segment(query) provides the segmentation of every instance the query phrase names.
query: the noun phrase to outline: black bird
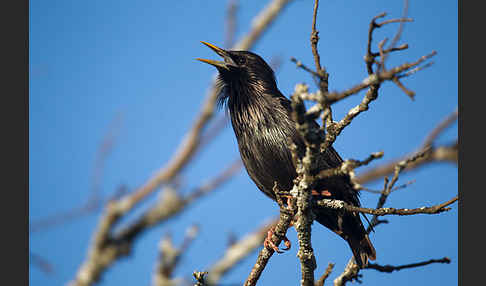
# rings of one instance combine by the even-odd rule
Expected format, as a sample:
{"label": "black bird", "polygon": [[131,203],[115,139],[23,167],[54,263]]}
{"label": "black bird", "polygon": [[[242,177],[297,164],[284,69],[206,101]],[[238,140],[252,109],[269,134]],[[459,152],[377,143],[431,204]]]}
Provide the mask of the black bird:
{"label": "black bird", "polygon": [[[289,100],[281,93],[277,87],[274,73],[270,66],[259,56],[249,51],[231,51],[222,49],[206,42],[202,42],[225,60],[219,61],[204,59],[197,59],[214,66],[219,70],[218,81],[221,91],[218,98],[220,105],[226,104],[237,140],[242,160],[250,177],[261,191],[272,199],[277,200],[273,190],[276,181],[278,189],[289,191],[293,186],[293,181],[297,176],[288,143],[289,138],[297,145],[299,154],[303,154],[305,147],[303,139],[297,130],[295,123],[291,117],[291,105]],[[348,242],[358,266],[363,267],[367,265],[368,259],[376,260],[376,252],[368,237],[358,213],[340,212],[317,206],[312,209],[318,222],[336,233]],[[355,206],[360,206],[358,192],[352,187],[349,177],[335,177],[317,181],[313,187],[313,199],[327,198],[338,199]],[[331,147],[320,154],[318,161],[319,170],[338,167],[343,161],[336,151]]]}

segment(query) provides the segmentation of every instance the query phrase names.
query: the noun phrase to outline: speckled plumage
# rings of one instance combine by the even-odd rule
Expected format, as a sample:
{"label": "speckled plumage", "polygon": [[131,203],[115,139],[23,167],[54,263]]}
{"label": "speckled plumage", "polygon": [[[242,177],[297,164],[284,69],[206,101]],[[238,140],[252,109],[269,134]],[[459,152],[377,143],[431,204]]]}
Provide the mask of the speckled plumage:
{"label": "speckled plumage", "polygon": [[[223,58],[224,62],[202,60],[217,67],[219,72],[218,84],[221,89],[219,103],[227,107],[231,118],[232,126],[236,136],[241,157],[243,162],[250,177],[262,192],[274,200],[276,199],[273,188],[276,181],[280,190],[290,190],[293,185],[293,180],[297,175],[289,147],[289,138],[297,145],[299,154],[303,154],[305,147],[304,142],[297,130],[290,114],[291,110],[290,101],[278,90],[273,70],[261,57],[253,53],[245,51],[226,51],[206,43]],[[349,243],[358,265],[362,267],[367,264],[368,259],[375,259],[376,253],[368,237],[358,214],[343,213],[321,207],[316,207],[312,210],[316,215],[316,220],[339,235]],[[335,177],[331,179],[318,180],[312,188],[319,191],[327,190],[332,194],[332,198],[339,199],[356,206],[360,205],[358,194],[352,187],[348,177]],[[331,168],[339,166],[343,161],[335,149],[331,147],[322,153],[318,160],[319,170]]]}

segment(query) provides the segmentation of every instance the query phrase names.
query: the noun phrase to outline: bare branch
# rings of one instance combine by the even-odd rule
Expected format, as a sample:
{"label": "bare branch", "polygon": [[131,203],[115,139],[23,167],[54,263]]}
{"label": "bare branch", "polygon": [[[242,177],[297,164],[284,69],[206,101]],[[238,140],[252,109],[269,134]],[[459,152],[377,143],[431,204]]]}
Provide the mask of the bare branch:
{"label": "bare branch", "polygon": [[101,208],[96,204],[90,203],[93,201],[87,201],[89,202],[84,204],[78,207],[68,210],[64,211],[42,218],[32,222],[29,227],[30,234],[36,232],[45,230],[51,227],[57,226],[65,223],[70,222],[77,218],[81,217],[87,214],[93,213],[99,210]]}
{"label": "bare branch", "polygon": [[329,263],[328,266],[325,271],[323,275],[316,281],[315,286],[324,286],[325,281],[331,273],[334,266],[334,264],[333,263]]}
{"label": "bare branch", "polygon": [[222,130],[226,127],[229,121],[229,120],[226,113],[219,115],[207,128],[202,135],[200,144],[198,148],[200,150],[204,147],[218,135],[220,134]]}
{"label": "bare branch", "polygon": [[[383,26],[387,24],[394,23],[400,23],[411,22],[414,20],[410,18],[406,18],[405,16],[402,16],[402,18],[392,19],[384,21],[380,23],[377,23],[376,26],[379,27]],[[394,45],[389,45],[392,46],[388,49],[390,49],[394,48]],[[396,38],[396,37],[397,36],[393,37]],[[400,28],[399,29],[400,31]]]}
{"label": "bare branch", "polygon": [[241,39],[233,48],[235,50],[249,50],[254,44],[261,36],[264,31],[265,31],[291,0],[273,0],[253,19],[250,32]]}
{"label": "bare branch", "polygon": [[[436,53],[427,55],[410,64],[406,63],[390,69],[385,69],[385,60],[389,53],[406,49],[409,45],[395,46],[401,36],[403,23],[411,20],[406,17],[407,1],[403,18],[388,20],[378,24],[376,20],[386,14],[376,16],[370,25],[367,54],[365,58],[369,76],[361,83],[342,92],[328,92],[328,74],[321,65],[317,45],[319,40],[316,22],[319,0],[315,0],[312,25],[311,45],[317,72],[313,71],[294,59],[297,66],[307,71],[319,79],[319,91],[311,95],[303,85],[297,85],[292,100],[293,118],[299,131],[303,136],[306,147],[304,155],[297,155],[296,146],[292,145],[292,157],[296,161],[298,177],[290,193],[296,202],[285,208],[280,199],[280,219],[265,225],[256,232],[247,236],[230,246],[220,261],[213,265],[209,272],[193,272],[197,285],[216,284],[225,273],[260,245],[269,229],[275,228],[271,241],[277,245],[281,242],[297,211],[295,224],[299,241],[299,249],[297,255],[300,259],[302,275],[301,285],[323,285],[335,265],[330,263],[321,278],[314,284],[314,273],[316,263],[311,243],[311,225],[314,218],[312,211],[310,184],[314,179],[347,174],[354,178],[354,169],[367,164],[373,160],[382,157],[383,153],[374,153],[363,161],[347,160],[338,168],[323,171],[315,177],[315,157],[321,150],[330,147],[342,131],[360,113],[367,110],[370,103],[377,98],[380,84],[391,80],[412,98],[414,94],[400,82],[400,78],[411,75],[429,65],[419,66]],[[88,257],[81,266],[72,285],[92,285],[113,262],[129,253],[136,238],[143,232],[183,211],[188,205],[217,188],[242,167],[239,159],[221,175],[184,197],[168,185],[164,190],[159,200],[136,220],[116,232],[113,229],[116,223],[142,201],[161,186],[174,180],[195,156],[196,152],[216,135],[205,131],[214,114],[218,92],[214,83],[198,117],[169,162],[134,192],[108,203],[92,242]],[[383,208],[385,201],[397,182],[399,173],[425,160],[437,160],[436,156],[444,156],[444,146],[435,148],[431,146],[437,135],[433,134],[430,142],[415,157],[393,164],[394,176],[390,182],[387,177],[376,209],[356,207],[339,200],[321,200],[316,204],[339,210],[374,214],[373,221],[370,226],[385,222],[378,220],[377,216],[394,215],[434,214],[450,210],[447,206],[457,201],[457,197],[440,205],[411,209]],[[247,51],[291,0],[273,0],[254,18],[251,31],[232,47]],[[178,250],[169,238],[162,240],[163,255],[154,280],[154,285],[167,285],[180,256],[188,244],[184,243]],[[400,23],[400,27],[389,48],[385,48],[385,40],[378,45],[379,53],[372,53],[371,48],[372,33],[374,29],[390,23]],[[331,104],[366,89],[368,90],[361,103],[350,110],[342,120],[333,122]],[[263,247],[251,272],[244,285],[255,285],[275,249]],[[359,269],[352,258],[341,275],[334,282],[336,286],[358,277]],[[228,10],[227,46],[232,44],[235,32],[236,1],[231,1]],[[374,264],[369,268],[398,270],[414,266],[381,266]],[[457,144],[446,151],[448,157],[457,157]],[[318,104],[306,111],[303,100],[313,100]],[[323,128],[310,123],[322,115]],[[373,72],[373,63],[378,65],[378,71]],[[324,144],[322,142],[323,129],[326,130]],[[214,133],[223,128],[217,124]],[[380,62],[375,61],[379,55]],[[436,132],[441,133],[444,127]]]}
{"label": "bare branch", "polygon": [[225,47],[228,48],[232,47],[234,45],[234,41],[236,33],[237,14],[238,8],[239,5],[238,0],[229,0],[227,8],[226,23],[225,27],[226,29],[226,36]]}
{"label": "bare branch", "polygon": [[[407,167],[402,171],[410,171],[434,162],[452,162],[457,164],[458,152],[458,147],[457,142],[455,143],[443,146],[433,147],[430,150],[425,156],[407,165]],[[381,178],[393,172],[395,167],[400,161],[404,160],[403,158],[399,158],[390,161],[390,162],[380,166],[371,169],[358,176],[356,180],[358,183],[362,184],[376,180]]]}
{"label": "bare branch", "polygon": [[196,224],[186,230],[186,234],[183,242],[179,248],[178,248],[173,245],[171,236],[168,234],[162,239],[159,245],[159,262],[156,268],[153,279],[153,286],[171,286],[176,284],[177,280],[172,278],[172,275],[175,268],[180,260],[181,257],[186,251],[189,246],[196,237],[198,233],[198,228]]}
{"label": "bare branch", "polygon": [[[391,191],[392,192],[397,191],[395,190],[403,189],[416,182],[414,181],[416,180],[412,180],[407,182],[406,183],[392,188]],[[360,186],[359,190],[360,190],[372,193],[381,194],[383,193],[383,190],[374,190],[361,186]]]}
{"label": "bare branch", "polygon": [[404,215],[427,214],[437,214],[443,212],[448,211],[452,208],[446,208],[451,204],[457,201],[458,197],[457,196],[452,199],[448,201],[441,204],[429,207],[422,207],[413,209],[409,209],[381,208],[375,209],[358,207],[345,203],[344,201],[328,199],[323,199],[315,202],[320,206],[338,210],[346,210],[346,211],[370,214],[377,216],[392,215]]}
{"label": "bare branch", "polygon": [[451,125],[457,120],[458,116],[458,109],[456,108],[455,110],[436,126],[427,136],[422,145],[422,149],[428,147],[433,144],[437,137],[442,133]]}
{"label": "bare branch", "polygon": [[260,247],[269,230],[276,226],[278,222],[278,217],[265,224],[256,231],[247,235],[234,243],[226,250],[222,258],[220,259],[209,268],[208,273],[209,273],[206,280],[209,285],[217,285],[222,276],[224,275],[242,260],[252,253],[256,248]]}
{"label": "bare branch", "polygon": [[[316,179],[322,179],[327,178],[333,176],[338,176],[349,175],[357,168],[362,166],[367,165],[372,161],[376,159],[382,158],[384,153],[382,152],[376,152],[369,155],[369,157],[362,161],[352,159],[346,160],[337,168],[327,169],[320,172],[316,175]],[[352,174],[351,177],[355,177]]]}
{"label": "bare branch", "polygon": [[94,164],[92,182],[91,193],[86,202],[80,206],[69,210],[60,212],[37,220],[30,223],[29,229],[30,233],[44,230],[73,220],[87,214],[93,213],[101,209],[103,202],[100,188],[106,160],[112,151],[123,119],[122,113],[118,113],[110,124],[97,151]]}
{"label": "bare branch", "polygon": [[[403,85],[399,79],[399,77],[403,77],[405,75],[401,75],[401,76],[394,77],[392,80],[403,92],[413,100],[414,100],[415,94],[416,93],[412,91],[407,88]],[[407,72],[406,74],[408,74]]]}
{"label": "bare branch", "polygon": [[99,148],[97,152],[93,174],[91,195],[89,199],[93,204],[101,203],[101,181],[103,177],[103,172],[105,168],[105,163],[107,158],[110,154],[116,141],[117,136],[122,123],[123,115],[122,113],[118,113],[109,126],[108,131],[105,135]]}
{"label": "bare branch", "polygon": [[202,272],[196,271],[192,273],[194,274],[193,275],[196,280],[196,284],[193,285],[196,286],[203,286],[208,285],[205,282],[204,276],[209,273],[207,272]]}
{"label": "bare branch", "polygon": [[[395,35],[390,44],[390,48],[394,48],[399,40],[400,40],[403,30],[404,26],[404,23],[407,22],[408,19],[406,18],[408,13],[408,0],[404,0],[404,7],[402,17],[402,21],[399,21],[400,24],[398,29]],[[386,54],[385,57],[387,56]]]}
{"label": "bare branch", "polygon": [[[388,177],[384,177],[384,187],[382,191],[377,204],[376,209],[379,209],[383,207],[394,185],[398,179],[399,174],[410,164],[425,156],[425,154],[431,149],[425,149],[406,159],[397,163],[394,168],[394,176],[390,184]],[[374,215],[367,229],[368,234],[373,228],[378,222],[378,215],[374,214]]]}
{"label": "bare branch", "polygon": [[[436,138],[450,125],[457,120],[458,113],[457,109],[439,123],[437,125],[426,137],[423,144],[419,147],[418,152],[420,152],[426,149],[428,150],[422,157],[417,159],[413,162],[409,162],[405,168],[401,171],[407,171],[412,170],[432,162],[449,161],[457,164],[458,152],[458,147],[457,142],[448,145],[435,147],[432,145]],[[361,184],[375,180],[387,175],[393,172],[397,164],[401,161],[406,160],[406,158],[411,156],[405,156],[405,159],[401,158],[393,160],[389,163],[377,167],[370,170],[359,176],[356,180]]]}
{"label": "bare branch", "polygon": [[89,285],[98,280],[107,268],[120,257],[128,255],[136,238],[152,227],[166,221],[182,211],[192,202],[220,186],[235,174],[241,167],[241,160],[237,160],[232,164],[219,175],[186,196],[182,197],[171,187],[166,187],[159,200],[155,205],[143,213],[141,217],[131,224],[123,228],[116,233],[112,233],[112,227],[121,218],[123,213],[118,209],[119,205],[119,201],[110,201],[101,220],[93,241],[91,245],[88,257],[81,266],[75,278],[70,285]]}
{"label": "bare branch", "polygon": [[318,52],[317,46],[319,39],[318,33],[319,33],[316,29],[316,23],[317,13],[319,2],[318,0],[315,0],[314,4],[313,15],[312,26],[312,30],[310,39],[312,51],[316,67],[316,73],[319,79],[319,87],[322,93],[326,93],[328,90],[328,74],[325,69],[321,65],[320,60],[320,56]]}
{"label": "bare branch", "polygon": [[[278,246],[285,236],[286,233],[291,224],[295,214],[295,208],[291,203],[291,207],[287,208],[282,204],[280,204],[280,215],[279,219],[277,223],[273,229],[272,242]],[[271,258],[275,251],[272,247],[263,247],[258,256],[256,262],[253,267],[251,271],[244,284],[244,286],[254,286],[257,282],[266,266],[270,258]],[[276,191],[277,197],[279,197],[279,193]]]}
{"label": "bare branch", "polygon": [[335,92],[329,93],[326,99],[328,103],[334,103],[345,98],[349,96],[357,93],[369,87],[383,82],[388,80],[392,80],[394,77],[398,76],[403,72],[405,72],[417,66],[435,55],[437,53],[434,51],[429,54],[424,56],[423,56],[414,62],[410,63],[405,63],[393,68],[386,71],[383,71],[377,74],[373,74],[362,81],[362,83],[358,84],[351,88],[341,92]]}
{"label": "bare branch", "polygon": [[302,69],[307,72],[311,74],[316,81],[317,79],[317,85],[319,86],[318,80],[319,80],[320,75],[316,72],[302,63],[301,61],[296,59],[297,58],[291,57],[290,60],[294,63],[295,63],[297,67]]}
{"label": "bare branch", "polygon": [[358,265],[354,262],[354,258],[352,257],[348,262],[346,266],[344,271],[333,281],[334,286],[340,286],[345,285],[345,283],[352,280],[357,278],[358,277],[359,269]]}
{"label": "bare branch", "polygon": [[398,79],[402,79],[401,78],[410,76],[418,72],[419,71],[429,67],[433,65],[435,63],[432,61],[429,62],[421,66],[419,66],[408,71],[407,72],[397,76]]}
{"label": "bare branch", "polygon": [[[394,171],[394,176],[391,183],[389,181],[387,177],[385,178],[384,188],[377,204],[376,210],[372,210],[373,217],[367,230],[368,233],[379,223],[378,216],[382,214],[381,212],[373,212],[382,208],[395,183],[398,179],[398,174],[411,165],[422,159],[429,157],[434,148],[430,147],[425,148],[408,158],[399,162],[393,167]],[[334,281],[334,285],[337,286],[343,285],[347,282],[357,278],[360,269],[356,264],[353,257],[349,260],[345,269]],[[445,207],[453,203],[459,199],[456,197],[451,200],[442,204],[428,208],[423,208],[412,210],[400,210],[399,212],[406,214],[410,212],[409,214],[415,214],[425,210],[431,213],[437,213],[449,209]],[[384,214],[388,211],[394,212],[398,215],[398,211],[389,209],[383,212]]]}
{"label": "bare branch", "polygon": [[29,252],[29,262],[40,269],[40,270],[46,274],[50,275],[54,273],[54,268],[50,262],[48,260],[37,254],[32,252]]}
{"label": "bare branch", "polygon": [[[385,16],[387,14],[383,13],[372,19],[369,26],[368,35],[367,52],[365,56],[365,60],[369,77],[362,82],[361,86],[357,85],[355,90],[352,88],[339,94],[340,93],[323,94],[316,100],[321,104],[323,112],[323,122],[327,131],[325,141],[322,145],[321,149],[325,149],[332,145],[343,129],[349,125],[356,116],[365,111],[367,111],[371,102],[377,99],[378,95],[378,90],[382,82],[387,80],[398,81],[397,77],[403,72],[409,70],[412,66],[403,65],[395,68],[391,74],[384,69],[385,61],[385,55],[393,51],[405,50],[409,45],[403,45],[397,48],[393,46],[385,50],[383,49],[386,39],[379,44],[380,53],[372,53],[371,46],[374,30],[386,24],[397,22],[409,21],[411,19],[393,19],[377,24],[376,20]],[[332,120],[332,111],[329,105],[366,88],[368,89],[361,103],[350,110],[343,119],[336,123]],[[377,56],[381,57],[377,72],[373,72],[373,63],[376,63],[375,59]],[[417,65],[424,60],[420,60],[412,64],[413,66]],[[386,75],[384,79],[379,79],[382,75]],[[401,68],[405,69],[400,71]]]}
{"label": "bare branch", "polygon": [[[201,140],[202,131],[214,114],[218,92],[213,82],[208,96],[199,115],[196,120],[191,129],[186,135],[184,139],[173,156],[166,165],[162,168],[130,197],[126,200],[125,204],[128,211],[136,204],[159,187],[160,185],[169,181],[175,177],[187,164],[192,158]],[[291,0],[273,0],[270,4],[261,11],[253,20],[250,32],[234,45],[232,49],[239,50],[246,50],[250,49],[286,5]]]}
{"label": "bare branch", "polygon": [[[325,149],[332,145],[343,129],[349,125],[355,117],[356,117],[361,113],[368,110],[369,104],[377,98],[380,85],[385,81],[397,81],[397,77],[403,73],[415,67],[434,55],[435,55],[435,51],[430,54],[422,57],[413,63],[406,63],[389,70],[383,70],[380,72],[371,74],[361,83],[353,87],[342,92],[332,92],[325,95],[319,94],[309,97],[309,99],[313,99],[320,103],[323,107],[323,111],[327,112],[328,116],[326,124],[326,140],[322,145],[321,149]],[[351,109],[342,120],[337,123],[333,122],[329,105],[341,100],[351,95],[352,95],[357,93],[367,88],[369,88],[360,104]],[[384,66],[384,61],[380,64]],[[383,50],[381,54],[383,57]]]}
{"label": "bare branch", "polygon": [[397,271],[408,268],[413,268],[423,266],[434,263],[443,263],[448,264],[452,261],[449,258],[445,257],[441,259],[433,259],[426,261],[415,263],[398,266],[388,265],[380,265],[371,263],[365,268],[368,269],[374,269],[380,272],[385,272],[390,273],[394,271]]}
{"label": "bare branch", "polygon": [[[174,179],[192,159],[201,141],[201,135],[204,129],[214,114],[218,95],[218,91],[213,83],[208,96],[199,115],[177,150],[167,164],[157,172],[144,184],[133,193],[125,196],[119,200],[108,203],[104,214],[100,221],[91,246],[88,257],[83,263],[71,285],[89,285],[98,280],[103,271],[122,254],[126,254],[131,245],[132,239],[150,224],[138,221],[135,225],[135,230],[129,228],[127,232],[120,232],[124,235],[120,245],[120,235],[114,241],[111,235],[111,231],[116,222],[136,205],[163,184]],[[247,35],[235,45],[234,49],[248,50],[269,26],[290,0],[274,0],[261,11],[253,21],[251,29]],[[179,210],[196,198],[208,192],[202,190],[189,197]],[[152,213],[147,213],[146,219],[151,219]],[[176,212],[171,212],[168,217],[172,216]]]}
{"label": "bare branch", "polygon": [[317,267],[311,242],[311,225],[314,219],[314,215],[311,206],[311,183],[314,179],[313,172],[316,168],[315,159],[320,153],[319,145],[320,137],[320,131],[309,117],[307,117],[305,107],[301,96],[306,90],[305,86],[297,85],[291,99],[291,103],[292,111],[291,115],[299,132],[303,137],[306,148],[304,158],[299,156],[296,145],[292,142],[291,147],[292,156],[297,163],[297,171],[298,177],[293,189],[290,191],[293,197],[297,199],[297,221],[295,226],[299,242],[299,249],[297,255],[300,259],[302,276],[301,285],[314,286],[314,271]]}
{"label": "bare branch", "polygon": [[297,200],[297,221],[295,225],[299,242],[299,249],[296,255],[300,258],[302,275],[301,284],[303,286],[314,286],[314,271],[317,267],[311,241],[311,225],[314,219],[310,203],[311,197],[310,192],[308,192],[307,188],[303,187],[303,184],[299,184],[299,190]]}

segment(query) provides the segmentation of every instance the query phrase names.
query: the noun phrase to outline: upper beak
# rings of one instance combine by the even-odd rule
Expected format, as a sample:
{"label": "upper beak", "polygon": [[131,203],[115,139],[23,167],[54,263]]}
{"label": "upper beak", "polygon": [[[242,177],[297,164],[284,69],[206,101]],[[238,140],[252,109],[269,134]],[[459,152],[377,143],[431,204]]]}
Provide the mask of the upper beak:
{"label": "upper beak", "polygon": [[218,61],[206,59],[197,58],[197,60],[210,64],[216,67],[219,67],[224,68],[229,70],[229,67],[235,65],[229,54],[229,52],[212,44],[202,41],[200,42],[202,43],[210,48],[225,60],[223,61]]}

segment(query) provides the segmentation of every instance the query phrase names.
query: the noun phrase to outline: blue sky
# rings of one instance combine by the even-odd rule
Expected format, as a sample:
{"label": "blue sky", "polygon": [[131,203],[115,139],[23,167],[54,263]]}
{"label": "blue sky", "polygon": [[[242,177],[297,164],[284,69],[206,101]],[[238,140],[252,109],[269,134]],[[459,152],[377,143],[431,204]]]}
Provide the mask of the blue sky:
{"label": "blue sky", "polygon": [[[215,69],[194,59],[216,57],[200,40],[224,46],[226,1],[35,1],[30,1],[29,102],[29,214],[31,222],[78,206],[85,202],[91,191],[96,153],[111,123],[121,114],[121,124],[112,153],[107,158],[101,185],[102,194],[109,197],[122,183],[132,190],[141,185],[157,170],[167,162],[198,114]],[[433,127],[456,108],[458,96],[457,1],[410,1],[409,14],[415,21],[406,25],[400,43],[409,43],[409,50],[389,57],[388,67],[405,62],[411,62],[435,49],[434,65],[402,82],[417,94],[412,102],[399,88],[390,83],[384,83],[378,99],[343,132],[334,145],[343,158],[363,159],[372,152],[385,151],[383,162],[415,150]],[[229,232],[241,237],[278,213],[277,206],[258,191],[244,170],[222,187],[194,205],[181,215],[149,231],[137,241],[132,255],[119,261],[107,271],[99,285],[150,285],[157,257],[157,244],[162,236],[170,230],[176,243],[181,242],[185,229],[193,223],[201,224],[200,234],[177,269],[175,274],[188,276],[195,270],[203,270],[217,260],[225,249]],[[389,224],[379,226],[371,237],[378,254],[377,263],[398,265],[447,256],[453,260],[449,265],[438,264],[389,274],[368,270],[362,272],[365,285],[392,283],[396,285],[425,284],[456,285],[458,277],[457,203],[450,212],[432,216],[388,217]],[[387,20],[402,15],[403,1],[331,1],[320,2],[317,25],[320,35],[319,49],[322,63],[330,74],[330,90],[342,90],[363,80],[367,74],[363,60],[369,20],[381,12],[388,12]],[[292,1],[252,49],[268,61],[273,57],[280,57],[282,64],[276,73],[279,88],[288,97],[297,83],[306,82],[315,90],[312,79],[288,60],[293,56],[311,67],[313,62],[309,41],[313,1]],[[99,212],[79,218],[67,224],[30,235],[30,249],[52,263],[56,272],[50,277],[32,266],[29,271],[30,285],[63,285],[72,278],[85,257],[91,237],[100,216]],[[400,176],[399,183],[416,180],[414,184],[391,195],[386,206],[413,208],[445,202],[458,193],[456,165],[442,163]],[[227,127],[183,173],[183,191],[188,191],[216,175],[239,155],[233,131]],[[336,263],[331,279],[342,271],[351,254],[345,242],[320,225],[314,223],[312,239],[318,265],[316,275],[320,275],[330,261]],[[296,233],[292,228],[288,235],[295,247],[283,255],[273,256],[258,285],[296,285],[300,279]],[[248,30],[252,19],[268,1],[241,1],[237,21],[237,39]],[[245,279],[256,258],[256,252],[224,277],[223,283],[239,283]],[[338,119],[361,100],[361,93],[335,105],[333,111]],[[374,46],[385,37],[392,38],[398,25],[391,25],[376,31]],[[457,137],[456,123],[438,139],[438,143],[449,143]],[[362,193],[362,205],[373,208],[378,198],[376,194]],[[381,181],[367,186],[378,190],[382,185]]]}

